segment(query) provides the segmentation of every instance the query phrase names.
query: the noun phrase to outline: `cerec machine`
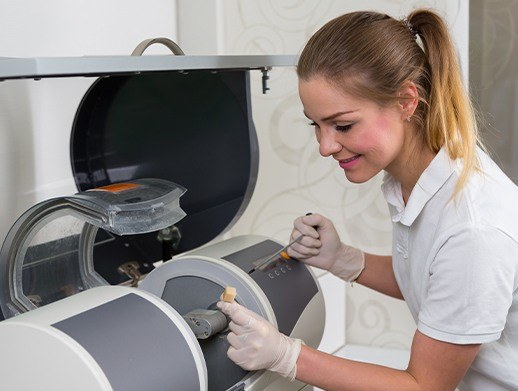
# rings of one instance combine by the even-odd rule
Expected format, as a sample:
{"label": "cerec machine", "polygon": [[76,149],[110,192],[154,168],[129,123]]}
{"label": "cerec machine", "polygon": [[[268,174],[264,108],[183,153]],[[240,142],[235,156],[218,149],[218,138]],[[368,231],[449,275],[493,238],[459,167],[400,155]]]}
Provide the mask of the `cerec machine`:
{"label": "cerec machine", "polygon": [[213,240],[240,218],[252,194],[257,176],[259,151],[251,115],[249,72],[255,70],[262,71],[265,91],[270,68],[294,65],[293,56],[170,56],[151,56],[9,59],[0,60],[0,80],[87,77],[97,78],[77,108],[70,138],[70,159],[78,193],[46,200],[31,207],[16,222],[5,239],[0,254],[0,304],[5,320],[0,322],[0,389],[11,390],[139,391],[166,390],[309,390],[303,383],[291,383],[267,371],[247,372],[226,358],[228,319],[214,307],[226,285],[237,288],[236,300],[276,325],[282,333],[303,339],[308,346],[318,347],[324,328],[324,300],[317,280],[307,267],[293,259],[277,259],[263,267],[256,267],[281,248],[282,244],[265,237],[249,235],[218,242]]}

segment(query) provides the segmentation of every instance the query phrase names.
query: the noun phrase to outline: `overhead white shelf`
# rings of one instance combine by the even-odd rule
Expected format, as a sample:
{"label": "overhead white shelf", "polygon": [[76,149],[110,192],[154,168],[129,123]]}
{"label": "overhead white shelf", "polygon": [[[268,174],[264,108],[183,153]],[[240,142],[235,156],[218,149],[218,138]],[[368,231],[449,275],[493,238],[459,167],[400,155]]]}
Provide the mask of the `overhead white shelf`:
{"label": "overhead white shelf", "polygon": [[90,77],[124,74],[165,71],[245,69],[261,69],[296,65],[297,55],[226,55],[202,56],[146,55],[144,56],[100,56],[66,57],[18,58],[0,58],[0,80],[21,79],[29,78],[34,79],[57,77],[92,76]]}

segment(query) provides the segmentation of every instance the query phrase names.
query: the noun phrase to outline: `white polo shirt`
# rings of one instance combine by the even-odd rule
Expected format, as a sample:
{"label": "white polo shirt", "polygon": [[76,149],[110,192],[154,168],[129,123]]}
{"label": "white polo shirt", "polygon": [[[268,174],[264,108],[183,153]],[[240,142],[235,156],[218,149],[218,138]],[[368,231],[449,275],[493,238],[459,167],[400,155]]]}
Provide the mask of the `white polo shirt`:
{"label": "white polo shirt", "polygon": [[481,350],[459,386],[459,390],[518,390],[518,188],[484,152],[478,151],[484,175],[473,173],[459,195],[453,201],[451,198],[460,173],[461,162],[450,160],[446,151],[442,149],[423,173],[414,187],[406,206],[402,200],[401,185],[391,176],[386,173],[382,189],[389,207],[393,225],[393,268],[397,282],[415,320],[419,331],[434,339],[457,344],[483,343]]}

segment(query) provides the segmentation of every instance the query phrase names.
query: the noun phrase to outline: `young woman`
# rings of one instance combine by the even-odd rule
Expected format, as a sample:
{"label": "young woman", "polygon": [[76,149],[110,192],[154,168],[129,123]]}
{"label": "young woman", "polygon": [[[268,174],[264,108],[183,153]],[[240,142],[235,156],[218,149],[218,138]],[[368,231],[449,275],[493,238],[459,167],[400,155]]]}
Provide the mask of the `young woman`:
{"label": "young woman", "polygon": [[355,281],[380,292],[406,301],[417,324],[408,369],[400,370],[338,358],[304,346],[301,342],[280,334],[271,324],[238,304],[219,303],[220,308],[232,318],[228,356],[247,370],[268,369],[328,390],[460,390],[518,390],[518,189],[481,149],[473,112],[463,83],[451,38],[443,19],[430,10],[416,10],[402,21],[374,12],[353,12],[330,21],[309,40],[298,62],[299,90],[305,115],[313,122],[321,156],[335,158],[349,181],[362,184],[383,170],[385,174],[382,190],[388,204],[393,225],[393,256],[375,256],[342,243],[331,221],[317,214],[299,217],[295,222],[292,237],[305,236],[289,249],[289,255],[307,264],[327,270],[347,281]]}

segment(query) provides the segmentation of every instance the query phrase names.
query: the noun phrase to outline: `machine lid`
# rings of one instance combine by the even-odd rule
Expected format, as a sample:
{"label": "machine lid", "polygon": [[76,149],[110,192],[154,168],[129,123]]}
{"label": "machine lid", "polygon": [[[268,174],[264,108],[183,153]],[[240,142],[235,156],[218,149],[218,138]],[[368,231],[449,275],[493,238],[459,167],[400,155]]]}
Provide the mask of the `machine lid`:
{"label": "machine lid", "polygon": [[[251,112],[248,69],[222,69],[146,72],[135,75],[112,76],[98,79],[85,94],[77,110],[71,134],[70,147],[72,169],[78,189],[83,190],[146,177],[161,178],[185,186],[189,191],[182,199],[182,207],[187,215],[177,226],[182,236],[175,253],[181,253],[206,244],[230,228],[244,211],[252,195],[257,178],[259,153],[257,137]],[[152,248],[158,246],[154,237],[150,237],[149,242],[139,246]],[[163,259],[158,255],[156,261]]]}
{"label": "machine lid", "polygon": [[[176,223],[186,215],[179,205],[179,199],[186,190],[179,185],[160,179],[142,179],[78,193],[72,196],[55,198],[38,203],[23,214],[15,223],[7,235],[0,252],[0,305],[5,318],[45,305],[90,288],[109,284],[94,270],[93,259],[94,247],[102,244],[103,240],[107,240],[106,231],[119,235],[136,234],[163,229]],[[97,235],[99,228],[103,229],[104,235]]]}

